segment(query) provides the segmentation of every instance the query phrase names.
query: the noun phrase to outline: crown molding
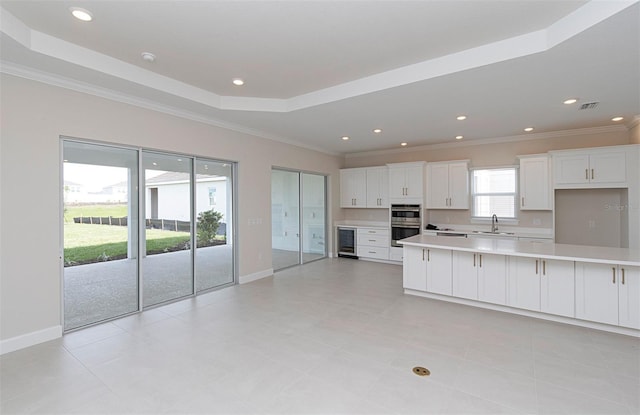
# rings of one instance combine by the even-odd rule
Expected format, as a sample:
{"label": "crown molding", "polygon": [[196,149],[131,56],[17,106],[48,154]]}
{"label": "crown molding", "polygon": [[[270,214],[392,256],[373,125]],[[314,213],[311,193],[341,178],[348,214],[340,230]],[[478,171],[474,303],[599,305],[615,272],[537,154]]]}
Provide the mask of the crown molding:
{"label": "crown molding", "polygon": [[432,144],[406,148],[397,149],[377,150],[364,152],[350,153],[344,155],[345,159],[383,155],[388,154],[411,153],[419,151],[424,151],[475,146],[491,144],[509,143],[516,142],[536,140],[543,140],[580,135],[608,133],[615,132],[628,131],[627,127],[623,125],[613,125],[611,126],[605,126],[558,131],[511,136],[500,137],[441,143]]}
{"label": "crown molding", "polygon": [[317,147],[303,144],[287,138],[267,133],[237,124],[230,123],[165,104],[161,104],[151,100],[137,97],[120,92],[79,81],[10,62],[0,60],[0,73],[18,77],[102,98],[186,119],[229,130],[310,150],[333,156],[341,156],[340,153],[331,152]]}

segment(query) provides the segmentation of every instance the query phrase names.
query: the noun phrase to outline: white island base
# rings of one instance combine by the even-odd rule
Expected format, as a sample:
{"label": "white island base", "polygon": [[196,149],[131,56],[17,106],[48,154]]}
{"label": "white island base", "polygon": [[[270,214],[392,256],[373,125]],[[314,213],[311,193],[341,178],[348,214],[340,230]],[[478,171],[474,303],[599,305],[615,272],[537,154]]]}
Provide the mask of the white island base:
{"label": "white island base", "polygon": [[623,334],[640,338],[640,253],[627,249],[528,242],[487,238],[448,238],[419,235],[400,241],[404,246],[403,265],[403,284],[405,293],[435,299]]}

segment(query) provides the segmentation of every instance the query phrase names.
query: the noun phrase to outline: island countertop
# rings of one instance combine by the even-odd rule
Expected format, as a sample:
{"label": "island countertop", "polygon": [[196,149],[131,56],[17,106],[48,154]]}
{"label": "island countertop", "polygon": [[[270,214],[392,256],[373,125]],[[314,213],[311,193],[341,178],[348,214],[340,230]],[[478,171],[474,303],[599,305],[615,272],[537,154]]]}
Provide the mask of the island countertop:
{"label": "island countertop", "polygon": [[399,244],[424,248],[447,249],[458,251],[477,252],[483,252],[489,254],[563,260],[633,266],[640,266],[640,250],[624,248],[590,246],[522,241],[491,237],[485,238],[481,237],[465,238],[419,235],[398,241]]}

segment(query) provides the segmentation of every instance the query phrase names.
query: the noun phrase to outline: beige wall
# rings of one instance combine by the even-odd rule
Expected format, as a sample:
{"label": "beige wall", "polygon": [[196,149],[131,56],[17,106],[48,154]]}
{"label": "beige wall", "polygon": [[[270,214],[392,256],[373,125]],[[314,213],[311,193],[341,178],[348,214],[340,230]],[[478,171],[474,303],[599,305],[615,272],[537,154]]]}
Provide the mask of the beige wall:
{"label": "beige wall", "polygon": [[631,128],[630,133],[630,143],[635,144],[640,144],[640,118],[635,124],[635,126]]}
{"label": "beige wall", "polygon": [[[239,276],[248,276],[269,271],[271,266],[270,172],[272,166],[311,171],[329,175],[329,220],[340,219],[342,214],[339,208],[339,169],[342,163],[341,158],[136,107],[3,74],[1,94],[2,117],[0,151],[0,244],[1,248],[0,263],[1,304],[0,341],[61,325],[60,136],[66,136],[189,154],[238,162],[238,202]],[[248,225],[248,220],[262,217],[261,225]]]}

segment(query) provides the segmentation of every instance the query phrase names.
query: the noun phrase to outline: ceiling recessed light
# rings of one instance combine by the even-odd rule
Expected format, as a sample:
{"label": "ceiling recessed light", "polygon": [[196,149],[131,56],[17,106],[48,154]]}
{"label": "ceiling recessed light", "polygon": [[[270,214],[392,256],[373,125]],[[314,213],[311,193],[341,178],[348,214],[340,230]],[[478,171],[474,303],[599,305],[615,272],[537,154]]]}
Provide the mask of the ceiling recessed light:
{"label": "ceiling recessed light", "polygon": [[456,140],[460,140],[464,138],[463,137],[462,135],[459,135],[455,137]]}
{"label": "ceiling recessed light", "polygon": [[374,129],[373,132],[377,134],[381,133],[382,131],[382,129],[376,128],[378,129]]}
{"label": "ceiling recessed light", "polygon": [[153,166],[157,166],[158,165],[157,162],[153,162],[153,164],[152,162]]}
{"label": "ceiling recessed light", "polygon": [[143,52],[141,55],[142,59],[146,61],[147,62],[153,62],[156,60],[156,56],[152,53],[148,52]]}
{"label": "ceiling recessed light", "polygon": [[468,117],[464,115],[459,115],[461,116],[457,116],[456,119],[461,121],[466,119]]}
{"label": "ceiling recessed light", "polygon": [[611,120],[615,122],[622,121],[624,118],[620,116],[618,116],[611,119]]}
{"label": "ceiling recessed light", "polygon": [[77,7],[72,7],[68,10],[70,10],[72,15],[79,20],[87,22],[92,20],[93,18],[91,12],[85,9]]}
{"label": "ceiling recessed light", "polygon": [[403,142],[399,145],[403,146],[407,146],[407,143],[405,142]]}
{"label": "ceiling recessed light", "polygon": [[523,129],[525,130],[523,131],[528,132],[533,131],[533,127],[528,127]]}
{"label": "ceiling recessed light", "polygon": [[563,102],[564,104],[568,105],[576,103],[578,100],[574,98],[570,99],[568,99]]}
{"label": "ceiling recessed light", "polygon": [[340,138],[343,138],[341,139],[345,141],[349,140],[349,137],[348,136],[344,136]]}
{"label": "ceiling recessed light", "polygon": [[233,79],[232,83],[237,86],[241,86],[244,85],[244,81],[243,80],[239,78],[234,78],[236,79]]}

